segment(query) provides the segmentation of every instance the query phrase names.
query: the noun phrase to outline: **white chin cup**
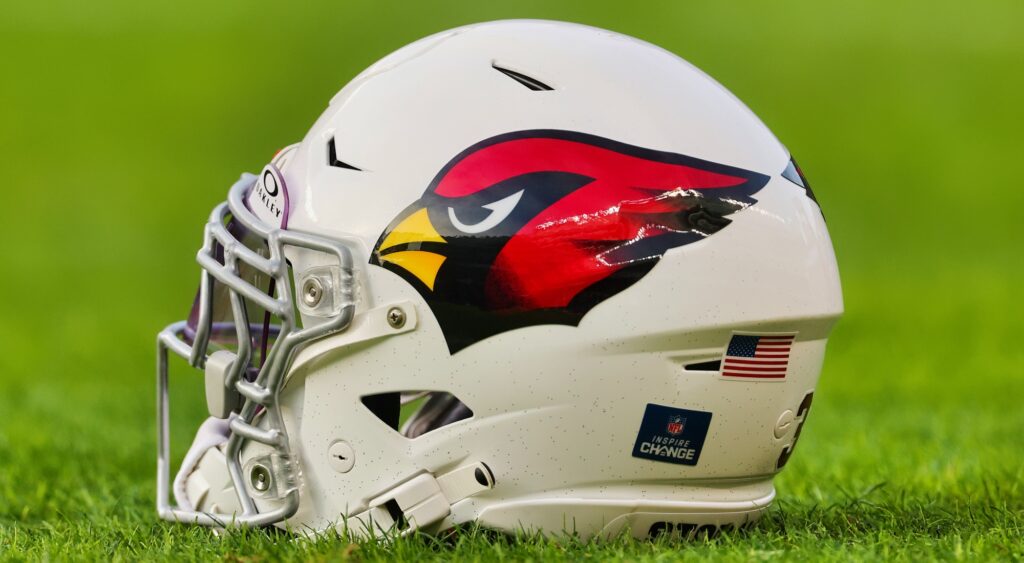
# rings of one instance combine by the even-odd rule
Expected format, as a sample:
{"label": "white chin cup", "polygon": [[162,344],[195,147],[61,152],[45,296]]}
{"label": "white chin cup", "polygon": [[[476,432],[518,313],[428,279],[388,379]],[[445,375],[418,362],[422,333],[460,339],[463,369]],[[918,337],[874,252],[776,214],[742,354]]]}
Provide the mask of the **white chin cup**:
{"label": "white chin cup", "polygon": [[193,502],[189,499],[187,483],[189,478],[196,469],[202,457],[211,449],[222,445],[226,443],[230,434],[230,421],[237,414],[232,414],[230,418],[224,419],[210,417],[200,425],[192,444],[186,454],[173,482],[173,493],[176,501],[180,506],[189,510],[196,510]]}

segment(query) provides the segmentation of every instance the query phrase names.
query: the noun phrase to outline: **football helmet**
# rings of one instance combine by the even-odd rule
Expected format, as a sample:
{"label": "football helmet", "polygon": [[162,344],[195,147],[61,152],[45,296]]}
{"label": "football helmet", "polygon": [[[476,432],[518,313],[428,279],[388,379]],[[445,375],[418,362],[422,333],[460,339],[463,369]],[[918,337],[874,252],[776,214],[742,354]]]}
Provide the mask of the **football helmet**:
{"label": "football helmet", "polygon": [[[400,49],[368,68],[340,91],[301,142],[281,150],[258,175],[244,174],[210,216],[199,258],[202,280],[189,316],[158,335],[158,512],[164,519],[213,526],[249,525],[362,534],[437,532],[468,521],[498,530],[593,536],[680,534],[751,523],[772,503],[774,477],[789,460],[808,414],[831,328],[842,313],[840,282],[827,227],[809,184],[787,151],[751,111],[715,81],[672,53],[631,37],[586,26],[548,21],[499,21],[441,32]],[[169,446],[168,355],[178,355],[203,372],[209,419],[202,426],[172,482]]]}

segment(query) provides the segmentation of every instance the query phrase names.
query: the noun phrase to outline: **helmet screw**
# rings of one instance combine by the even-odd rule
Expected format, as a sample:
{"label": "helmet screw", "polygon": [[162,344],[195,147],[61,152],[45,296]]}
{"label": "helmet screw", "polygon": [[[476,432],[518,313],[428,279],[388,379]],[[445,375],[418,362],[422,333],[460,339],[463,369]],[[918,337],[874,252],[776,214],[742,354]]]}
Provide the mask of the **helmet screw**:
{"label": "helmet screw", "polygon": [[390,326],[395,329],[403,327],[406,322],[406,314],[400,307],[392,307],[387,313],[387,319]]}
{"label": "helmet screw", "polygon": [[310,307],[316,307],[320,302],[324,293],[324,288],[320,279],[315,276],[310,276],[304,280],[302,287],[302,299],[304,304]]}
{"label": "helmet screw", "polygon": [[264,492],[268,491],[271,485],[271,475],[269,469],[265,466],[261,464],[254,464],[250,470],[250,483],[253,489],[258,492]]}

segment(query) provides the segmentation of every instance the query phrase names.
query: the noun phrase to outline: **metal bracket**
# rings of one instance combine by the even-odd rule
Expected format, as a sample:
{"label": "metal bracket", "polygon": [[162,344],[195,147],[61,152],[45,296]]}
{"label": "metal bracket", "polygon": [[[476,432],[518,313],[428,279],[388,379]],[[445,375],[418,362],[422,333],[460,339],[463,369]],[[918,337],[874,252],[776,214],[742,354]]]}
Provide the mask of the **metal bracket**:
{"label": "metal bracket", "polygon": [[228,379],[234,363],[237,359],[237,355],[227,350],[219,350],[210,355],[206,360],[204,369],[205,391],[208,410],[211,416],[222,419],[227,418],[232,411],[237,411],[241,405],[241,396]]}

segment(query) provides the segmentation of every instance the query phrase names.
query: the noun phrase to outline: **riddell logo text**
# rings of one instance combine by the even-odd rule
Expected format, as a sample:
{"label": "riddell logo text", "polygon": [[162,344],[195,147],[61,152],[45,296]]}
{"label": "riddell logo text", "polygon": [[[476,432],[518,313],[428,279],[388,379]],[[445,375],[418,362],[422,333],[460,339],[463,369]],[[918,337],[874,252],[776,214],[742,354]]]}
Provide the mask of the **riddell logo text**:
{"label": "riddell logo text", "polygon": [[693,460],[695,455],[696,450],[689,448],[689,441],[685,441],[676,446],[670,446],[654,444],[650,442],[641,442],[640,451],[642,453],[664,457],[668,457],[683,460]]}

